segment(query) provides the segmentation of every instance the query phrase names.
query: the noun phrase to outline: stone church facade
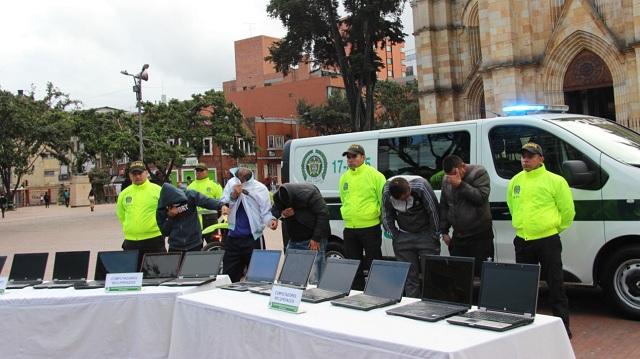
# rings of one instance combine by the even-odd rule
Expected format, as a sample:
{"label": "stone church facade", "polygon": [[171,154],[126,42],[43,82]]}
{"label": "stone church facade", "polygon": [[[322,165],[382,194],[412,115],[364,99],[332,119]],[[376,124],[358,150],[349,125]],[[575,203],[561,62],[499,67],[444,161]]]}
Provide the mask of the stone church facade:
{"label": "stone church facade", "polygon": [[491,117],[501,113],[504,106],[528,103],[567,104],[571,112],[605,117],[638,130],[640,115],[640,1],[636,0],[412,0],[416,49],[417,75],[420,93],[421,120],[425,124]]}

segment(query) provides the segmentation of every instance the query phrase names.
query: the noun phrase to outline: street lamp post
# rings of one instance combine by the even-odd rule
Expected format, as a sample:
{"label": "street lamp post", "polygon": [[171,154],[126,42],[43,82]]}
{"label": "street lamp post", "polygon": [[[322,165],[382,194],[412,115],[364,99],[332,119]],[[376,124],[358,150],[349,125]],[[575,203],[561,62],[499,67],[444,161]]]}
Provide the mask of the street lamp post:
{"label": "street lamp post", "polygon": [[138,114],[139,140],[139,152],[140,160],[143,161],[144,160],[143,139],[143,135],[141,118],[142,98],[142,89],[141,82],[142,80],[147,81],[148,79],[148,73],[147,69],[149,68],[149,64],[144,64],[141,71],[137,74],[131,74],[125,70],[121,71],[121,74],[132,77],[134,82],[133,91],[136,95]]}

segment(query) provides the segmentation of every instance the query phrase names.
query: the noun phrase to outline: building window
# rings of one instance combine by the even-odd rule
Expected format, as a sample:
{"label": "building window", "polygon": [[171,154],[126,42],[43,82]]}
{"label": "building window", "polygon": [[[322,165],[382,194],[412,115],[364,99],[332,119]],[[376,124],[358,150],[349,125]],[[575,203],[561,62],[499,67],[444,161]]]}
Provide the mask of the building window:
{"label": "building window", "polygon": [[253,151],[252,147],[251,142],[241,138],[239,138],[238,141],[238,147],[243,151],[245,155],[254,155],[255,153]]}
{"label": "building window", "polygon": [[389,69],[387,72],[388,76],[389,77],[393,77],[393,70]]}
{"label": "building window", "polygon": [[389,52],[393,51],[392,50],[392,47],[389,45],[386,46],[386,51]]}
{"label": "building window", "polygon": [[282,149],[284,145],[284,136],[273,135],[269,135],[267,138],[268,142],[268,149]]}
{"label": "building window", "polygon": [[387,58],[387,64],[392,64],[392,58]]}
{"label": "building window", "polygon": [[45,170],[44,172],[44,176],[47,177],[54,177],[55,175],[55,170]]}
{"label": "building window", "polygon": [[205,155],[212,155],[213,151],[212,150],[212,139],[211,137],[207,137],[203,139],[203,150],[202,154]]}
{"label": "building window", "polygon": [[344,96],[345,92],[345,89],[340,87],[328,86],[327,89],[327,98],[329,98],[333,96],[339,96],[337,95]]}

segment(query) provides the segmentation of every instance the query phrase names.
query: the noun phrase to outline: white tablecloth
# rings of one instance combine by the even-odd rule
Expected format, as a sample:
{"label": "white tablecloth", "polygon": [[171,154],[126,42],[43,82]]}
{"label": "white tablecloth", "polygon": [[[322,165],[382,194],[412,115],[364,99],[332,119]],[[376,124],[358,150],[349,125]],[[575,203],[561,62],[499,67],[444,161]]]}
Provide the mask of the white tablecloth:
{"label": "white tablecloth", "polygon": [[[332,306],[329,302],[317,304],[302,303],[304,313],[293,314],[267,309],[268,297],[249,293],[241,293],[217,289],[212,291],[184,295],[177,299],[174,314],[172,338],[169,357],[177,359],[186,358],[340,358],[344,359],[407,358],[560,358],[565,359],[574,357],[572,348],[560,319],[543,315],[537,315],[533,324],[502,333],[451,325],[443,321],[432,323],[386,315],[385,311],[391,307],[365,312]],[[401,304],[405,304],[415,300],[405,298]]]}
{"label": "white tablecloth", "polygon": [[230,283],[228,276],[222,274],[213,283],[198,287],[143,287],[141,291],[106,293],[104,289],[75,290],[71,288],[63,289],[32,289],[8,290],[0,296],[0,357],[7,358],[166,358],[168,354],[173,314],[176,297],[181,294],[211,289],[217,285]]}

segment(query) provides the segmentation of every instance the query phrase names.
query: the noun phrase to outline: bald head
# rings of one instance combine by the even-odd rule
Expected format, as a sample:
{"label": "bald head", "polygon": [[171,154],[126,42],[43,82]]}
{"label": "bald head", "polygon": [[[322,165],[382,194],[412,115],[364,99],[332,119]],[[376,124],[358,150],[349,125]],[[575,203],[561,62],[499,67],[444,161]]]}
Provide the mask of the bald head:
{"label": "bald head", "polygon": [[242,167],[239,167],[236,173],[236,176],[241,182],[242,183],[246,182],[251,179],[252,175],[252,173],[250,169]]}

